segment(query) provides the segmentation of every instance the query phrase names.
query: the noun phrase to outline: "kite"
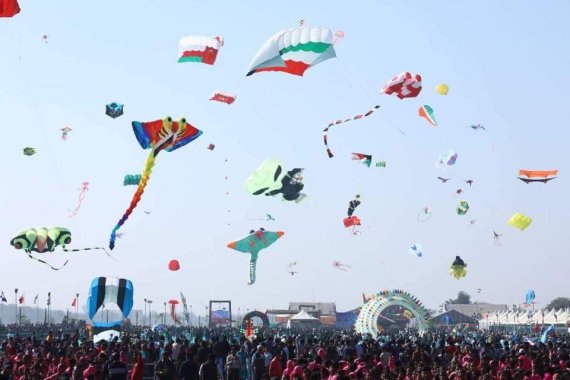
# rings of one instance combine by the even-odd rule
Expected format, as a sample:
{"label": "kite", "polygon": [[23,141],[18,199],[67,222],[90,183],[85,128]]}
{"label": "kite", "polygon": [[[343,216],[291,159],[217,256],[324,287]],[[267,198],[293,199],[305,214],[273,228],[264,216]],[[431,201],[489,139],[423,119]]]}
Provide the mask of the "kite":
{"label": "kite", "polygon": [[257,52],[252,61],[248,70],[247,76],[251,76],[252,74],[267,71],[276,71],[288,73],[294,75],[303,76],[307,69],[336,56],[333,44],[333,34],[331,30],[324,28],[310,28],[301,26],[297,28],[279,32],[269,38]]}
{"label": "kite", "polygon": [[369,168],[372,162],[372,155],[368,155],[360,153],[352,153],[352,160],[359,161],[363,164]]}
{"label": "kite", "polygon": [[133,130],[142,149],[151,149],[144,166],[142,173],[141,180],[128,208],[112,230],[110,237],[109,247],[111,250],[115,247],[116,234],[123,224],[124,224],[139,202],[143,194],[154,166],[157,155],[163,150],[170,152],[184,146],[198,138],[203,132],[188,123],[184,117],[178,122],[173,121],[171,117],[167,117],[162,120],[158,120],[150,122],[132,122]]}
{"label": "kite", "polygon": [[349,202],[349,207],[347,213],[347,217],[343,219],[343,223],[346,228],[352,227],[352,232],[355,236],[357,234],[356,227],[361,225],[361,219],[353,214],[355,210],[361,203],[359,194],[355,195],[355,199]]}
{"label": "kite", "polygon": [[18,0],[0,0],[0,18],[5,17],[5,18],[9,18],[15,16],[16,14],[20,13],[21,10],[17,1]]}
{"label": "kite", "polygon": [[211,94],[210,101],[215,101],[225,103],[229,105],[235,102],[236,96],[235,94],[227,93],[220,91],[216,91]]}
{"label": "kite", "polygon": [[[453,151],[454,150],[450,150],[439,156],[438,160],[436,164],[436,168],[439,168],[446,165],[451,166],[455,164],[458,157],[458,154]],[[442,179],[443,183],[447,182]]]}
{"label": "kite", "polygon": [[288,273],[292,274],[290,275],[293,276],[299,272],[295,271],[289,271]]}
{"label": "kite", "polygon": [[285,173],[282,162],[275,159],[267,159],[246,179],[245,184],[246,191],[250,194],[257,195],[275,196],[281,193],[283,200],[299,202],[306,198],[306,194],[300,192],[304,189],[303,174],[304,169],[300,168],[295,168]]}
{"label": "kite", "polygon": [[215,149],[215,145],[213,144],[209,144],[207,148],[208,149],[212,151]]}
{"label": "kite", "polygon": [[111,103],[106,105],[106,115],[114,119],[119,117],[124,114],[123,113],[124,106],[125,105],[113,102]]}
{"label": "kite", "polygon": [[64,142],[67,138],[67,136],[70,131],[72,131],[73,130],[69,127],[65,127],[60,129],[62,132],[61,138]]}
{"label": "kite", "polygon": [[68,252],[75,252],[87,250],[103,250],[108,254],[105,249],[101,247],[97,247],[77,249],[68,249],[66,246],[72,242],[71,233],[68,229],[61,227],[54,227],[48,228],[43,227],[39,228],[30,228],[21,232],[11,239],[10,244],[17,250],[23,249],[31,259],[38,261],[48,266],[54,270],[58,270],[67,264],[68,260],[59,268],[56,268],[44,261],[32,256],[32,252],[43,253],[50,252],[54,252],[57,246],[61,246],[63,251]]}
{"label": "kite", "polygon": [[37,152],[35,148],[31,147],[25,147],[23,150],[23,154],[27,156],[31,156],[35,154]]}
{"label": "kite", "polygon": [[[123,319],[127,318],[133,308],[134,288],[131,281],[123,278],[105,277],[97,277],[92,281],[87,302],[88,315],[91,320],[94,327],[111,327],[121,323]],[[116,304],[122,313],[122,319],[109,322],[101,322],[93,320],[99,309],[105,304]]]}
{"label": "kite", "polygon": [[558,174],[559,170],[519,170],[519,174],[518,179],[528,184],[532,182],[541,182],[545,183],[556,178]]}
{"label": "kite", "polygon": [[177,271],[180,269],[180,265],[178,260],[174,259],[169,261],[168,268],[171,271]]}
{"label": "kite", "polygon": [[377,161],[375,165],[376,167],[380,167],[385,168],[386,166],[386,162],[384,161]]}
{"label": "kite", "polygon": [[486,129],[483,125],[477,124],[478,125],[473,125],[467,126],[470,128],[474,130],[486,130]]}
{"label": "kite", "polygon": [[456,190],[456,195],[459,195],[464,192],[463,191],[461,188]]}
{"label": "kite", "polygon": [[500,237],[503,235],[501,234],[496,233],[498,232],[493,231],[494,244],[497,245],[501,245],[500,242]]}
{"label": "kite", "polygon": [[333,267],[342,271],[347,271],[346,267],[347,268],[351,268],[351,266],[349,265],[343,264],[342,262],[338,261],[333,261],[332,265]]}
{"label": "kite", "polygon": [[357,115],[351,118],[346,119],[342,120],[338,120],[330,123],[328,125],[323,131],[323,138],[324,142],[329,158],[331,158],[334,156],[328,145],[328,130],[333,126],[344,123],[354,120],[363,119],[361,118],[367,117],[374,113],[376,110],[380,108],[380,105],[377,105],[364,114]]}
{"label": "kite", "polygon": [[183,311],[186,322],[189,327],[190,324],[190,314],[188,309],[187,300],[183,293],[180,290],[181,299],[183,307]]}
{"label": "kite", "polygon": [[409,253],[418,257],[423,257],[422,246],[423,245],[415,243],[417,244],[413,244],[409,249]]}
{"label": "kite", "polygon": [[42,38],[44,41],[46,45],[48,42],[48,40],[49,36],[44,34],[42,37]]}
{"label": "kite", "polygon": [[333,45],[335,45],[339,40],[344,38],[345,36],[345,35],[344,31],[340,30],[339,30],[334,33]]}
{"label": "kite", "polygon": [[470,179],[468,180],[464,180],[466,184],[467,184],[471,187],[474,182],[475,181]]}
{"label": "kite", "polygon": [[467,264],[459,257],[461,256],[456,256],[456,257],[450,268],[450,274],[458,280],[466,276],[467,274]]}
{"label": "kite", "polygon": [[524,231],[532,222],[532,218],[529,217],[519,213],[516,213],[509,219],[508,224],[520,230],[520,231]]}
{"label": "kite", "polygon": [[273,231],[266,231],[262,228],[256,231],[252,230],[248,236],[240,240],[229,243],[227,247],[234,250],[245,253],[250,253],[249,274],[249,280],[248,285],[253,285],[256,280],[256,264],[259,252],[263,249],[267,248],[277,241],[281,237],[284,235],[284,231],[271,232]]}
{"label": "kite", "polygon": [[433,109],[428,105],[424,105],[419,108],[418,112],[419,116],[424,118],[425,119],[433,126],[438,126],[438,124],[434,116]]}
{"label": "kite", "polygon": [[86,193],[89,189],[89,182],[83,182],[82,187],[78,190],[80,190],[77,207],[72,211],[68,210],[69,214],[68,215],[70,218],[75,216],[78,213]]}
{"label": "kite", "polygon": [[533,302],[536,296],[534,290],[533,291],[532,289],[527,292],[525,302],[527,305],[531,305]]}
{"label": "kite", "polygon": [[178,63],[195,62],[213,65],[216,60],[219,48],[224,44],[223,38],[219,36],[214,37],[194,36],[188,36],[182,38],[179,42],[179,56]]}
{"label": "kite", "polygon": [[438,175],[437,179],[439,179],[442,183],[446,183],[448,181],[452,179],[450,178],[439,177]]}
{"label": "kite", "polygon": [[464,201],[461,201],[459,205],[458,205],[456,209],[457,215],[463,216],[464,215],[468,212],[469,208],[470,208],[468,202]]}
{"label": "kite", "polygon": [[449,90],[449,88],[445,83],[441,83],[435,87],[436,92],[441,95],[447,95]]}
{"label": "kite", "polygon": [[297,266],[297,262],[292,262],[288,264],[289,271],[287,272],[290,273],[292,277],[293,276],[298,273],[298,272],[292,269]]}
{"label": "kite", "polygon": [[420,222],[425,222],[429,220],[431,216],[431,209],[428,207],[423,207],[417,215],[417,220]]}
{"label": "kite", "polygon": [[142,176],[138,174],[136,175],[125,175],[123,183],[123,186],[132,185],[139,185],[140,182],[142,177]]}
{"label": "kite", "polygon": [[359,194],[358,193],[355,197],[355,199],[349,202],[349,207],[347,213],[348,217],[352,216],[355,210],[361,203]]}
{"label": "kite", "polygon": [[382,88],[381,93],[389,95],[396,95],[399,99],[410,98],[418,96],[421,91],[422,87],[422,77],[418,74],[414,75],[414,74],[408,72],[404,72],[394,77]]}
{"label": "kite", "polygon": [[273,215],[270,214],[266,214],[266,221],[275,221],[275,218],[271,216]]}
{"label": "kite", "polygon": [[168,301],[168,304],[170,304],[170,315],[175,324],[182,324],[178,319],[176,315],[176,305],[180,304],[179,303],[179,301],[174,299],[172,299]]}

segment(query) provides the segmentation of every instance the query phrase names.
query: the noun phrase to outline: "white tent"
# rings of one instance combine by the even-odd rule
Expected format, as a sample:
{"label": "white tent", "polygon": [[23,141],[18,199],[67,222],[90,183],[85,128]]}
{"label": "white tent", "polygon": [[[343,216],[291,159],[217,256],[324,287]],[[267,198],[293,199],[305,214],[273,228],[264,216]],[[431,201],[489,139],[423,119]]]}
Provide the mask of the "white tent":
{"label": "white tent", "polygon": [[102,332],[93,336],[93,341],[94,343],[98,343],[99,341],[104,340],[108,342],[110,342],[116,337],[120,338],[120,332],[115,330],[106,330]]}
{"label": "white tent", "polygon": [[306,312],[307,311],[302,310],[297,314],[290,318],[287,324],[287,328],[308,328],[315,327],[319,326],[320,322],[318,318],[313,317]]}

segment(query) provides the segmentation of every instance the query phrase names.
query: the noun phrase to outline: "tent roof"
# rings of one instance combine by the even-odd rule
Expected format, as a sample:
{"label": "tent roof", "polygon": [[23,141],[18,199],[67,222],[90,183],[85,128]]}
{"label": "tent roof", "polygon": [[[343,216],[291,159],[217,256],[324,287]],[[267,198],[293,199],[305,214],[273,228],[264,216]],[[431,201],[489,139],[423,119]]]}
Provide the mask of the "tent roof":
{"label": "tent roof", "polygon": [[306,312],[306,311],[303,310],[301,311],[289,319],[292,320],[298,321],[303,320],[318,320],[318,318],[313,317]]}

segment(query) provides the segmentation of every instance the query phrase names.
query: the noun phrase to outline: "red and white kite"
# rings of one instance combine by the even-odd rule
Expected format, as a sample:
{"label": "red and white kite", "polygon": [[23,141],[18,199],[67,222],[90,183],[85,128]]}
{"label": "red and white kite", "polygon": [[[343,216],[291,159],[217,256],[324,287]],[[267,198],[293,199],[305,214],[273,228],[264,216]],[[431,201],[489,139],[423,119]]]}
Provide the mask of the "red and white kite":
{"label": "red and white kite", "polygon": [[404,72],[392,78],[383,88],[381,92],[390,95],[394,95],[401,99],[405,98],[409,98],[416,97],[421,92],[422,86],[422,77],[418,74],[413,74],[408,72]]}
{"label": "red and white kite", "polygon": [[222,102],[228,104],[232,104],[235,100],[237,96],[234,94],[224,92],[220,91],[217,91],[213,92],[209,100],[214,101]]}

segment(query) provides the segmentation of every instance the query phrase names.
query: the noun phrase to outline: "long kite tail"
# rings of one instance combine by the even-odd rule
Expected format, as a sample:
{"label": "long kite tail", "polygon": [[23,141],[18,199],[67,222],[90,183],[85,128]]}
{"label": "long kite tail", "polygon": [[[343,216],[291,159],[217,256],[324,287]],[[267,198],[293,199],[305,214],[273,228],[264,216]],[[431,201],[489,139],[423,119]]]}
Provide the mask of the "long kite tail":
{"label": "long kite tail", "polygon": [[110,237],[109,249],[114,250],[117,232],[126,221],[129,217],[138,204],[143,194],[146,187],[152,171],[152,169],[155,164],[155,159],[159,151],[155,151],[153,148],[147,158],[142,174],[140,182],[128,208],[127,209],[112,231]]}
{"label": "long kite tail", "polygon": [[77,207],[72,211],[68,210],[69,214],[68,215],[70,218],[75,216],[78,213],[81,206],[82,202],[84,198],[85,191],[83,190],[82,190],[79,196],[78,203]]}
{"label": "long kite tail", "polygon": [[258,254],[256,253],[252,253],[251,256],[249,264],[249,276],[250,280],[248,284],[248,285],[252,285],[255,283],[256,279],[256,263]]}
{"label": "long kite tail", "polygon": [[331,158],[334,156],[331,150],[328,145],[328,130],[333,126],[344,123],[354,120],[356,120],[369,116],[375,112],[376,110],[380,108],[380,105],[377,105],[364,114],[360,114],[355,116],[354,117],[342,120],[338,120],[334,122],[329,123],[329,124],[323,131],[323,138],[324,142],[329,158]]}
{"label": "long kite tail", "polygon": [[91,247],[75,249],[69,249],[65,247],[67,246],[63,246],[62,249],[63,251],[68,252],[76,252],[94,250],[103,250],[109,257],[110,255],[104,247]]}
{"label": "long kite tail", "polygon": [[59,270],[63,268],[67,264],[69,260],[66,260],[64,264],[60,267],[55,267],[43,260],[39,259],[35,257],[30,254],[28,254],[29,257],[34,260],[44,264],[51,268],[53,270]]}

